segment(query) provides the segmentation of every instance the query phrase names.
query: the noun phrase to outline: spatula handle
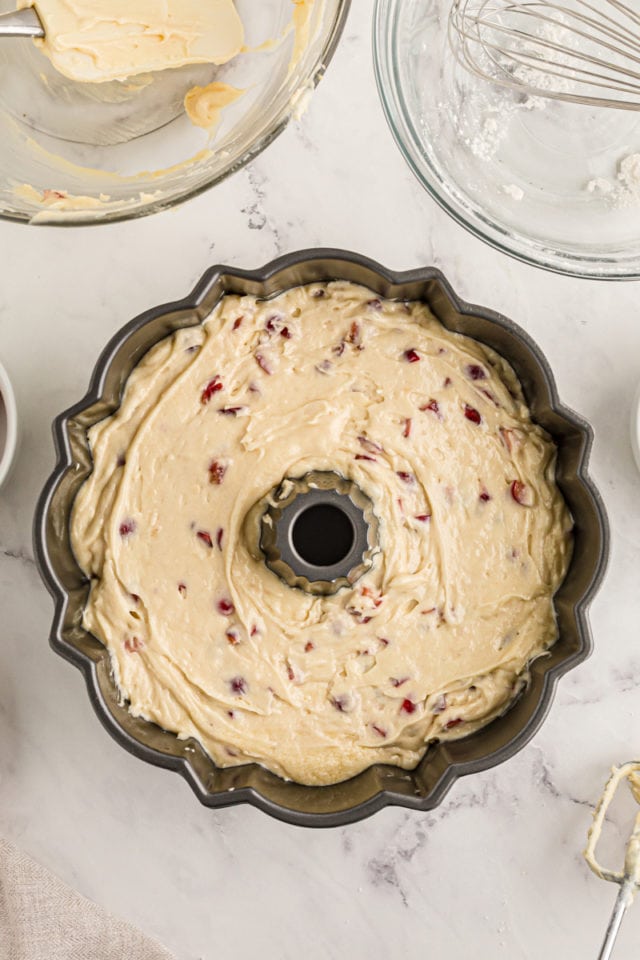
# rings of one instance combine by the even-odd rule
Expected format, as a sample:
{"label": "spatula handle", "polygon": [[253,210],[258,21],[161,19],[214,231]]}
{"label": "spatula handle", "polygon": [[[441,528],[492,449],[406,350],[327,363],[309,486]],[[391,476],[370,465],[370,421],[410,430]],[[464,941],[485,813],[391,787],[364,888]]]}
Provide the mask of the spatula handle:
{"label": "spatula handle", "polygon": [[41,22],[34,8],[29,7],[20,10],[14,11],[0,15],[0,38],[7,37],[38,37],[42,38],[46,35]]}

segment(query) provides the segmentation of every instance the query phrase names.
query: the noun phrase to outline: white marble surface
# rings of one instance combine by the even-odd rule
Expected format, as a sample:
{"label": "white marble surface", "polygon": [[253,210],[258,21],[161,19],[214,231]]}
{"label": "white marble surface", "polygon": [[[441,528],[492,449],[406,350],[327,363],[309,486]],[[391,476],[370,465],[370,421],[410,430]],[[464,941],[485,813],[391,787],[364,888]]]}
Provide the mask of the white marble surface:
{"label": "white marble surface", "polygon": [[[445,216],[413,180],[391,138],[378,103],[370,59],[370,0],[356,0],[343,43],[307,114],[254,163],[208,195],[160,217],[109,227],[58,231],[0,224],[0,358],[14,377],[24,438],[13,479],[0,493],[0,830],[88,896],[160,938],[182,960],[252,960],[258,953],[274,960],[421,957],[581,960],[595,955],[616,890],[589,874],[580,855],[594,802],[611,763],[640,755],[640,682],[638,561],[640,556],[640,479],[630,454],[628,423],[631,401],[640,377],[640,285],[607,285],[553,276],[509,260],[468,235]],[[592,608],[595,654],[563,680],[549,718],[531,744],[508,764],[457,783],[440,809],[428,815],[389,808],[357,826],[316,832],[283,825],[246,806],[215,812],[202,808],[181,778],[131,758],[107,736],[89,706],[81,676],[46,646],[52,606],[33,563],[30,526],[36,497],[53,463],[51,417],[84,394],[90,369],[109,336],[136,312],[186,293],[207,266],[220,261],[252,268],[289,249],[334,244],[363,252],[396,269],[436,263],[462,295],[510,315],[534,335],[552,363],[563,399],[590,419],[597,430],[591,469],[608,505],[614,545],[607,579]],[[640,940],[639,906],[624,924],[616,960],[637,959]],[[619,844],[627,824],[621,814],[610,827]]]}

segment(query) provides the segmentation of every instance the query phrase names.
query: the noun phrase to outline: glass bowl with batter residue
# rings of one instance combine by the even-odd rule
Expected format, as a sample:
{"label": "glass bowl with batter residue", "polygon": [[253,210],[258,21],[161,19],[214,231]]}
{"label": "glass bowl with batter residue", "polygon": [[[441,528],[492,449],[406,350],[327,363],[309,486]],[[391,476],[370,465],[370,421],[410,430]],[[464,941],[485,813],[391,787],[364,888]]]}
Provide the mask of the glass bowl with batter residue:
{"label": "glass bowl with batter residue", "polygon": [[[196,64],[103,83],[78,83],[63,77],[30,39],[12,39],[0,45],[0,217],[24,223],[73,225],[112,222],[156,213],[201,193],[245,165],[283,131],[290,119],[304,109],[308,97],[323,75],[337,45],[348,13],[350,0],[314,0],[304,35],[294,29],[292,0],[269,0],[257,5],[251,0],[237,0],[236,6],[245,29],[245,50],[224,65]],[[184,111],[184,98],[190,89],[219,81],[242,92],[241,96],[222,110],[220,122],[213,132],[193,124]],[[0,13],[13,9],[13,0],[4,0]]]}

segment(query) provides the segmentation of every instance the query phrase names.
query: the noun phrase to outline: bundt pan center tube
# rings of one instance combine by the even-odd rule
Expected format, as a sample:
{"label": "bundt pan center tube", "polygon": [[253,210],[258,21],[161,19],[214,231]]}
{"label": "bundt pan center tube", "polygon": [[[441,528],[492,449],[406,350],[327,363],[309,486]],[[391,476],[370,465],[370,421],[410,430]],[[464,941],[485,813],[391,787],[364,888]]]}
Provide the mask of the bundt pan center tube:
{"label": "bundt pan center tube", "polygon": [[[129,323],[110,342],[97,363],[86,398],[56,419],[53,432],[59,461],[39,500],[34,527],[35,550],[41,572],[56,604],[50,643],[56,651],[82,669],[96,712],[111,734],[137,757],[181,772],[204,804],[215,807],[248,802],[285,821],[310,826],[333,826],[362,819],[389,803],[426,811],[437,805],[458,776],[486,769],[514,755],[533,735],[548,712],[558,677],[586,658],[592,648],[586,609],[603,575],[608,551],[608,528],[603,505],[586,471],[593,433],[587,423],[560,403],[548,363],[528,335],[502,316],[459,300],[439,270],[430,268],[397,274],[355,254],[336,250],[308,250],[285,256],[254,272],[213,266],[186,300],[152,309]],[[339,280],[361,285],[385,300],[423,302],[447,330],[470,337],[500,355],[513,367],[534,421],[548,433],[557,447],[556,481],[574,520],[572,560],[554,601],[559,637],[546,654],[531,663],[524,688],[503,714],[467,737],[432,743],[414,770],[379,762],[350,779],[327,786],[304,786],[281,778],[255,763],[219,768],[195,739],[184,739],[130,713],[120,695],[106,647],[82,626],[90,586],[72,551],[70,527],[72,509],[79,490],[94,468],[87,431],[119,409],[127,379],[150,349],[174,332],[201,324],[227,293],[269,299],[295,287]],[[356,484],[337,473],[321,470],[283,478],[245,520],[253,525],[253,538],[267,565],[290,589],[328,597],[352,585],[375,564],[380,547],[376,506]]]}
{"label": "bundt pan center tube", "polygon": [[354,483],[332,472],[311,472],[298,479],[286,478],[279,487],[256,505],[247,518],[249,541],[257,541],[256,560],[262,561],[289,586],[298,587],[311,594],[330,595],[354,584],[371,567],[374,554],[378,551],[377,534],[377,520],[370,500]]}

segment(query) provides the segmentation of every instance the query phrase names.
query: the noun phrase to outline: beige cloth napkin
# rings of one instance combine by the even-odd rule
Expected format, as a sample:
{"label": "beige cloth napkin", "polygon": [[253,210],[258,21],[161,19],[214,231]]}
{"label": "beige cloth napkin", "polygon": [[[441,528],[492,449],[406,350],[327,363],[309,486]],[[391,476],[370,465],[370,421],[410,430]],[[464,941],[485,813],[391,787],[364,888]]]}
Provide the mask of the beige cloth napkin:
{"label": "beige cloth napkin", "polygon": [[131,925],[111,916],[105,911],[76,892],[56,877],[4,840],[0,838],[0,960],[173,960],[171,954],[155,941],[149,939]]}

